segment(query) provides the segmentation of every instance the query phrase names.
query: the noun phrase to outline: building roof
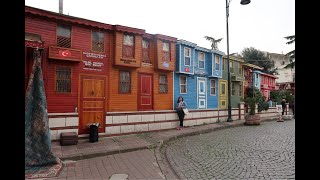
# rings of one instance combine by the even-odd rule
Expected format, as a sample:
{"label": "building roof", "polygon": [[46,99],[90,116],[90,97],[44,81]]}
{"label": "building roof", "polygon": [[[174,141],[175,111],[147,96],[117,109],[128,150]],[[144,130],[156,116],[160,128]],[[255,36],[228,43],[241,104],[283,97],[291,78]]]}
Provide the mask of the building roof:
{"label": "building roof", "polygon": [[177,42],[179,44],[187,45],[192,47],[196,47],[198,45],[196,43],[192,43],[192,42],[181,39],[178,39]]}
{"label": "building roof", "polygon": [[155,38],[173,42],[176,42],[177,38],[168,36],[167,35],[157,34],[154,35],[146,33],[144,29],[140,29],[126,26],[118,25],[113,25],[99,22],[81,18],[54,12],[36,8],[28,6],[25,6],[25,15],[28,16],[37,16],[49,19],[51,19],[54,21],[61,21],[82,25],[89,26],[106,30],[111,30],[116,31],[127,32],[141,35],[146,38],[151,38],[155,37]]}
{"label": "building roof", "polygon": [[250,68],[262,70],[265,68],[252,64],[248,63],[244,63],[246,64],[243,64],[243,66],[252,67]]}
{"label": "building roof", "polygon": [[[239,57],[234,56],[229,54],[229,59],[231,60],[240,62],[244,62],[243,58],[238,56]],[[227,59],[228,58],[227,55],[224,55],[223,58]]]}
{"label": "building roof", "polygon": [[268,73],[262,73],[260,74],[266,76],[276,79],[278,79],[278,77],[274,75],[266,74]]}

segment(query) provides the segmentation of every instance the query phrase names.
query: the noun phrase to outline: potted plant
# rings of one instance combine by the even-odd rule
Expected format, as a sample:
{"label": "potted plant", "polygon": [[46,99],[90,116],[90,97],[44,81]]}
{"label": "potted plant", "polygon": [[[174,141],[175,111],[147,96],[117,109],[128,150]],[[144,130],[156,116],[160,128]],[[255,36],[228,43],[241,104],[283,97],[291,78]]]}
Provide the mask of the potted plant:
{"label": "potted plant", "polygon": [[259,115],[255,113],[256,106],[259,102],[263,101],[263,96],[261,92],[256,88],[254,88],[248,87],[246,91],[245,99],[244,99],[246,104],[247,103],[249,107],[249,112],[246,116],[245,114],[245,125],[260,125],[261,119]]}

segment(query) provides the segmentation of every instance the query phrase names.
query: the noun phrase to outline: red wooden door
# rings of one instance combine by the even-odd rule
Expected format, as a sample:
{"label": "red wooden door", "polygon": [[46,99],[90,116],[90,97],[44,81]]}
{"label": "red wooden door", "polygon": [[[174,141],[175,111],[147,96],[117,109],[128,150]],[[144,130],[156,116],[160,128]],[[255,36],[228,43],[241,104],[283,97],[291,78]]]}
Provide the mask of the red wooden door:
{"label": "red wooden door", "polygon": [[139,78],[138,80],[139,84],[138,95],[138,110],[151,110],[153,109],[152,88],[152,75],[150,74],[139,74]]}
{"label": "red wooden door", "polygon": [[87,125],[90,123],[100,123],[100,125],[98,131],[100,133],[105,132],[105,98],[106,100],[105,93],[105,87],[106,81],[105,77],[100,76],[96,76],[82,75],[80,79],[81,85],[80,90],[79,113],[79,134],[87,134],[89,133],[89,129]]}

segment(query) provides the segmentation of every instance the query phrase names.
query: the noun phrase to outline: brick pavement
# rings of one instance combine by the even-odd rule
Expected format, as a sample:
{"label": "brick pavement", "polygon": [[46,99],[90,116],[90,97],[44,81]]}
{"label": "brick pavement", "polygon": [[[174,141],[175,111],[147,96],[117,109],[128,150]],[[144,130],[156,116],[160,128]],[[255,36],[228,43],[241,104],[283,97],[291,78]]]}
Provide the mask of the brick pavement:
{"label": "brick pavement", "polygon": [[[179,131],[175,129],[156,132],[116,137],[99,138],[99,142],[91,143],[87,140],[80,140],[77,145],[67,146],[60,146],[59,142],[52,142],[52,150],[55,155],[64,161],[64,167],[57,177],[53,179],[109,179],[112,174],[123,173],[128,174],[130,179],[179,179],[166,159],[163,146],[168,142],[183,137],[201,134],[213,131],[217,129],[243,125],[244,120],[236,120],[232,122],[226,122],[189,127]],[[142,161],[134,157],[143,157]],[[275,121],[275,119],[261,119],[264,120],[271,120]]]}
{"label": "brick pavement", "polygon": [[166,156],[169,162],[172,166],[174,170],[181,179],[295,179],[295,119],[283,122],[272,122],[264,123],[259,126],[250,127],[244,126],[228,129],[221,131],[214,131],[209,133],[191,137],[181,138],[175,141],[170,142],[166,150]]}

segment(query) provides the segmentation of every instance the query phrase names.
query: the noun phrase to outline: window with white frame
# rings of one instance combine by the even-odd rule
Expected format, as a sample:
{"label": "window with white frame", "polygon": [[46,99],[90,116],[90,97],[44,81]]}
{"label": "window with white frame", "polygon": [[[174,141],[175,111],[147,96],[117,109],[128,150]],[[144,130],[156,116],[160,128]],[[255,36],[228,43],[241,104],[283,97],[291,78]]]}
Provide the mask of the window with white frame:
{"label": "window with white frame", "polygon": [[220,58],[217,54],[215,57],[215,70],[219,70],[220,68]]}
{"label": "window with white frame", "polygon": [[198,55],[199,65],[199,69],[204,69],[205,63],[205,53],[201,52],[200,51]]}
{"label": "window with white frame", "polygon": [[216,81],[215,80],[211,80],[210,83],[210,95],[216,95]]}
{"label": "window with white frame", "polygon": [[186,76],[180,76],[180,93],[187,93],[187,87],[186,89],[187,85],[187,81]]}
{"label": "window with white frame", "polygon": [[190,66],[191,62],[191,49],[189,48],[184,48],[184,65],[186,66]]}

